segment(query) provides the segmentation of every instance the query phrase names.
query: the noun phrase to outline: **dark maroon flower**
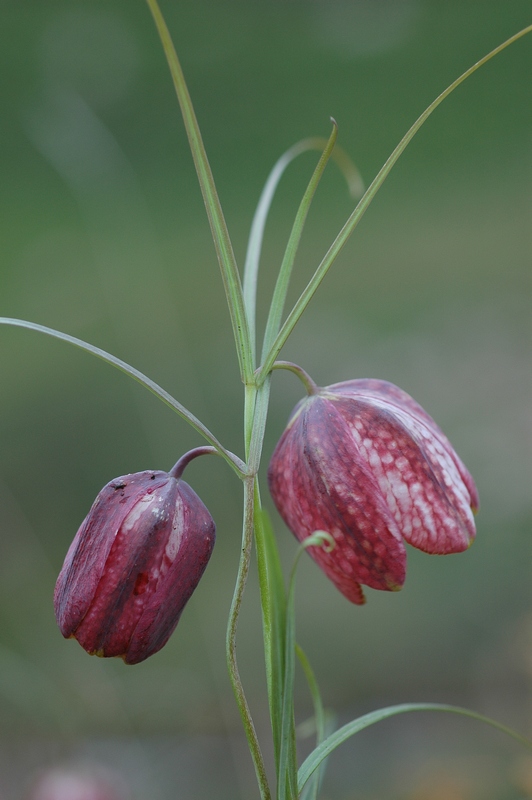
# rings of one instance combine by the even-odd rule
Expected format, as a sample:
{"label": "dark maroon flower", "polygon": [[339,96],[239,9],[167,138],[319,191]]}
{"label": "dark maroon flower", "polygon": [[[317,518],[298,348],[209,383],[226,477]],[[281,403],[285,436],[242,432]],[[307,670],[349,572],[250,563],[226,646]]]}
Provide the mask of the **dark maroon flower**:
{"label": "dark maroon flower", "polygon": [[300,541],[319,529],[333,535],[336,546],[330,553],[317,547],[309,548],[310,554],[342,593],[355,604],[366,602],[360,584],[383,590],[399,590],[405,581],[406,555],[404,541],[428,553],[445,554],[467,550],[475,536],[473,513],[478,507],[478,495],[472,478],[436,423],[410,396],[397,387],[385,381],[364,379],[335,384],[316,391],[298,404],[274,452],[268,471],[269,486],[274,501],[286,524]]}
{"label": "dark maroon flower", "polygon": [[101,490],[69,549],[55,588],[54,603],[58,626],[65,637],[75,637],[88,653],[106,657],[121,656],[128,665],[141,662],[164,646],[176,626],[182,611],[197,585],[207,565],[215,540],[215,525],[208,511],[194,491],[182,480],[162,471],[146,471],[116,478]]}

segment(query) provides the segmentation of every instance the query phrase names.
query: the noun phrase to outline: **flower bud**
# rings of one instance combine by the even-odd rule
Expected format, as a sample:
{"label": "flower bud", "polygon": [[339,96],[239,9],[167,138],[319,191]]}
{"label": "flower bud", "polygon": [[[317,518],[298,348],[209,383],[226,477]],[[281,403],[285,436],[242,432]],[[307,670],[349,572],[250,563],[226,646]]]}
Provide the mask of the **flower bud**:
{"label": "flower bud", "polygon": [[300,542],[318,529],[333,535],[336,546],[331,552],[312,547],[309,553],[341,592],[353,603],[362,604],[365,600],[360,584],[383,590],[399,590],[405,581],[406,555],[404,541],[428,553],[445,554],[467,550],[475,536],[473,513],[478,507],[478,495],[472,478],[436,423],[410,396],[397,387],[385,381],[364,379],[339,383],[317,390],[298,404],[273,454],[268,473],[270,491],[279,513]]}
{"label": "flower bud", "polygon": [[76,638],[88,653],[106,657],[121,656],[127,664],[139,663],[163,647],[176,626],[182,611],[197,585],[207,565],[215,540],[215,525],[208,511],[194,491],[182,480],[162,471],[145,471],[116,478],[102,489],[76,535],[67,555],[56,585],[54,603],[57,621],[63,636]]}

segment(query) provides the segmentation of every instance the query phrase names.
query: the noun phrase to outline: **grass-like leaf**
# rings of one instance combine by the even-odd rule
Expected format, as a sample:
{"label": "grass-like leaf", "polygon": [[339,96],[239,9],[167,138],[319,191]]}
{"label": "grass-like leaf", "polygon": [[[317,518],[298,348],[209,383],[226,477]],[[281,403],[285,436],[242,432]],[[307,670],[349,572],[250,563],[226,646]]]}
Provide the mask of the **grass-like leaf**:
{"label": "grass-like leaf", "polygon": [[404,713],[425,711],[452,713],[471,718],[485,723],[505,733],[528,747],[532,749],[532,741],[502,724],[476,712],[452,705],[424,703],[413,703],[387,707],[364,715],[343,726],[325,739],[307,758],[300,767],[298,774],[298,787],[300,792],[314,772],[320,765],[338,746],[357,733],[374,724],[388,718]]}
{"label": "grass-like leaf", "polygon": [[[244,270],[243,285],[244,302],[249,323],[253,352],[255,352],[256,302],[260,256],[266,222],[276,190],[283,175],[290,163],[300,155],[311,150],[323,151],[327,146],[327,140],[321,137],[311,137],[298,142],[290,148],[281,156],[272,169],[264,186],[253,219],[249,238]],[[343,149],[336,145],[332,152],[331,158],[338,166],[345,178],[351,197],[357,199],[363,195],[364,186],[359,172],[355,165]]]}
{"label": "grass-like leaf", "polygon": [[289,314],[264,359],[257,378],[258,385],[271,370],[274,363],[292,331],[302,315],[327,272],[346,243],[402,153],[415,135],[435,109],[464,81],[478,69],[507,47],[532,31],[532,24],[512,36],[481,59],[448,86],[427,108],[420,116],[401,140],[370,185],[360,201],[329,249],[309,282]]}
{"label": "grass-like leaf", "polygon": [[24,320],[0,317],[0,324],[24,328],[51,336],[73,345],[92,354],[128,375],[149,390],[186,421],[202,436],[211,444],[241,478],[247,474],[247,467],[239,458],[225,448],[200,420],[160,386],[134,367],[104,350],[73,336],[39,324]]}
{"label": "grass-like leaf", "polygon": [[333,127],[331,134],[310,180],[300,204],[292,227],[275,286],[266,325],[263,344],[261,361],[269,351],[279,330],[291,275],[295,259],[308,213],[314,196],[326,166],[335,146],[338,131],[336,122],[332,119]]}
{"label": "grass-like leaf", "polygon": [[162,43],[180,106],[200,186],[202,192],[221,271],[233,329],[242,378],[246,381],[250,381],[254,368],[254,357],[252,351],[248,321],[245,312],[241,282],[229,234],[194,110],[179,60],[166,24],[156,0],[146,0],[154,19],[158,33]]}
{"label": "grass-like leaf", "polygon": [[271,522],[267,513],[260,505],[258,482],[256,480],[255,493],[255,533],[262,612],[268,694],[276,767],[279,768],[281,730],[285,651],[285,628],[286,596],[279,555]]}
{"label": "grass-like leaf", "polygon": [[329,532],[317,531],[302,541],[297,550],[290,576],[286,607],[284,680],[283,685],[281,733],[277,800],[291,800],[299,796],[298,787],[296,739],[295,734],[294,703],[295,660],[296,653],[295,627],[295,583],[297,568],[301,556],[308,547],[324,547],[332,549],[335,543]]}
{"label": "grass-like leaf", "polygon": [[[306,655],[300,646],[296,644],[296,654],[303,669],[312,698],[314,709],[316,732],[316,744],[317,746],[326,738],[326,718],[320,691],[316,678]],[[311,783],[306,785],[307,791],[305,795],[305,800],[317,800],[326,762],[325,758],[315,771],[310,779]]]}

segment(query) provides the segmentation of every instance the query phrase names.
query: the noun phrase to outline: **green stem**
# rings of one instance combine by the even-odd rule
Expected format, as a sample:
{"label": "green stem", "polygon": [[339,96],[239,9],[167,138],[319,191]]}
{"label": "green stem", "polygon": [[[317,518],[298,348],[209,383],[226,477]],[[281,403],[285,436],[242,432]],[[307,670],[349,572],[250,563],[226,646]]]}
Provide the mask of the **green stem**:
{"label": "green stem", "polygon": [[270,378],[267,378],[260,388],[256,391],[253,424],[251,435],[249,451],[247,454],[247,458],[249,473],[253,475],[257,474],[260,464],[269,403],[271,382]]}
{"label": "green stem", "polygon": [[240,677],[236,655],[236,642],[237,624],[249,568],[253,538],[254,520],[254,478],[250,476],[244,480],[244,513],[242,547],[237,578],[228,623],[226,642],[227,663],[233,689],[245,731],[253,761],[261,795],[261,800],[272,800],[266,773],[264,761],[255,728]]}
{"label": "green stem", "polygon": [[244,480],[243,536],[240,561],[228,623],[226,642],[227,661],[231,682],[244,727],[254,765],[262,800],[271,800],[271,796],[262,753],[239,673],[236,652],[236,639],[238,620],[249,570],[254,531],[255,514],[261,512],[256,475],[260,461],[269,399],[270,380],[267,379],[259,391],[254,384],[246,384],[245,391],[244,429],[245,448],[249,474]]}
{"label": "green stem", "polygon": [[244,410],[244,428],[245,450],[246,459],[248,459],[251,445],[253,427],[254,423],[257,389],[255,385],[251,384],[246,384],[245,387]]}
{"label": "green stem", "polygon": [[309,396],[316,394],[320,391],[320,387],[316,384],[310,376],[304,369],[292,362],[284,361],[276,361],[273,365],[272,369],[283,369],[294,372],[304,385]]}

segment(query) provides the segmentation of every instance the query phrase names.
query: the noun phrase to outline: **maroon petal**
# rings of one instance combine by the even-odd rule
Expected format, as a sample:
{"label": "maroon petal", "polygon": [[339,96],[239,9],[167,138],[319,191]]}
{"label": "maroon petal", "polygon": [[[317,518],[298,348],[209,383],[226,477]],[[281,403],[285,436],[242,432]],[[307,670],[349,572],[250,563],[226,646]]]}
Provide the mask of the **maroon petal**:
{"label": "maroon petal", "polygon": [[333,536],[336,546],[329,554],[323,548],[310,548],[309,552],[342,592],[353,602],[361,602],[360,582],[378,589],[396,590],[403,584],[405,575],[405,550],[396,523],[383,500],[371,473],[356,458],[356,454],[345,444],[350,440],[348,428],[332,402],[317,396],[310,399],[281,440],[272,459],[268,476],[272,495],[288,526],[301,541],[316,530],[324,530]]}
{"label": "maroon petal", "polygon": [[137,503],[139,498],[149,491],[154,491],[165,485],[169,478],[168,474],[160,471],[146,471],[116,478],[105,486],[98,495],[86,518],[80,527],[69,549],[55,588],[54,599],[57,621],[61,631],[65,637],[69,637],[76,630],[89,608],[104,570],[109,554],[121,525]]}
{"label": "maroon petal", "polygon": [[127,652],[135,628],[142,614],[147,598],[157,591],[168,533],[172,528],[177,501],[177,481],[167,477],[167,483],[156,492],[140,496],[133,508],[123,521],[109,554],[92,602],[85,616],[75,632],[75,636],[81,645],[89,652],[107,657],[120,656]]}
{"label": "maroon petal", "polygon": [[167,541],[161,563],[159,580],[155,591],[147,592],[142,611],[132,635],[125,660],[128,664],[138,663],[159,650],[165,645],[175,628],[183,610],[198,584],[209,561],[215,541],[215,525],[209,512],[195,492],[181,479],[179,485],[179,502],[177,506],[173,529],[175,534]]}

